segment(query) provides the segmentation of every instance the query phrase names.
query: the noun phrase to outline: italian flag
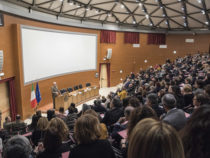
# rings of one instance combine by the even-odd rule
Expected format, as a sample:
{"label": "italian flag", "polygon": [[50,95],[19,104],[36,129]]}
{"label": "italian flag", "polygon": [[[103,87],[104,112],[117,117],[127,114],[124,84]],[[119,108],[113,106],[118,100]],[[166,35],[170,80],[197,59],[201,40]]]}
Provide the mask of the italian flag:
{"label": "italian flag", "polygon": [[33,84],[32,83],[31,96],[31,107],[34,108],[36,107],[37,103],[35,92]]}

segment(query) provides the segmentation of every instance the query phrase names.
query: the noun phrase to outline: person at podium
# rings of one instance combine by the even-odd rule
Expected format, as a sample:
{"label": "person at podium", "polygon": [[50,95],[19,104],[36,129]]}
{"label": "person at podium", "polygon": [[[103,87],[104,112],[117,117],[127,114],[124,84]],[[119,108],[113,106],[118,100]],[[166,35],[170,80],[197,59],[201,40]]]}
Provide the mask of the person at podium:
{"label": "person at podium", "polygon": [[57,83],[55,82],[53,82],[53,86],[51,88],[52,95],[53,101],[53,107],[55,110],[55,99],[59,94],[60,96],[60,92],[57,86]]}

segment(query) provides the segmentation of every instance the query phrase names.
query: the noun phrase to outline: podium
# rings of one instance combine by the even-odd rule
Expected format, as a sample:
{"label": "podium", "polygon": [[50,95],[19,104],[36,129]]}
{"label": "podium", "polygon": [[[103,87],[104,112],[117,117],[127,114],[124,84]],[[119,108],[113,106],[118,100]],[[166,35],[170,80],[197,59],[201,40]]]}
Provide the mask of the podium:
{"label": "podium", "polygon": [[55,109],[58,110],[59,110],[60,107],[63,107],[65,111],[66,110],[67,110],[71,103],[76,103],[74,104],[78,105],[93,98],[94,97],[98,96],[99,94],[99,87],[95,86],[90,86],[92,87],[86,87],[82,89],[77,90],[69,93],[67,92],[63,93],[63,94],[56,97],[55,100]]}

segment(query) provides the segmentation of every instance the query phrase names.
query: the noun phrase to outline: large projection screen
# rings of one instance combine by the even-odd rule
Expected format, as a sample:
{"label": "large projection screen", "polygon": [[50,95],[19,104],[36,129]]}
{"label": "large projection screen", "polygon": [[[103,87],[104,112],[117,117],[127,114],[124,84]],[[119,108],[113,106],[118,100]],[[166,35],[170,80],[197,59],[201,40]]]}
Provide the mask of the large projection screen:
{"label": "large projection screen", "polygon": [[22,50],[23,64],[24,84],[28,84],[37,81],[53,77],[77,72],[88,71],[96,70],[97,66],[97,34],[88,34],[69,32],[47,29],[25,26],[21,26]]}

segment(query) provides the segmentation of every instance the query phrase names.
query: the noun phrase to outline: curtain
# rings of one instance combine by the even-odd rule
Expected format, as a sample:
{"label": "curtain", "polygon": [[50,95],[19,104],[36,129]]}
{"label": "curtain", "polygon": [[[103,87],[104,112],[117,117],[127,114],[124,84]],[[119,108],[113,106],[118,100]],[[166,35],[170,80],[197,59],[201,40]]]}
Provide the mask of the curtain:
{"label": "curtain", "polygon": [[116,32],[114,31],[101,30],[100,37],[100,43],[116,43]]}
{"label": "curtain", "polygon": [[7,82],[9,83],[9,96],[10,108],[10,112],[12,121],[14,121],[17,113],[16,110],[16,104],[15,93],[14,78],[13,76],[12,78],[9,78],[1,80],[0,79],[0,83]]}
{"label": "curtain", "polygon": [[10,80],[9,81],[9,94],[10,98],[9,96],[10,104],[10,109],[11,117],[12,121],[14,121],[16,117],[17,114],[16,107],[15,93],[14,78]]}
{"label": "curtain", "polygon": [[108,87],[110,87],[110,63],[108,63],[106,64],[107,68],[107,75],[108,83]]}
{"label": "curtain", "polygon": [[124,43],[137,44],[139,43],[139,33],[133,32],[125,32],[124,35]]}
{"label": "curtain", "polygon": [[148,34],[148,43],[147,41],[148,44],[161,45],[165,45],[166,43],[166,35],[164,34]]}

